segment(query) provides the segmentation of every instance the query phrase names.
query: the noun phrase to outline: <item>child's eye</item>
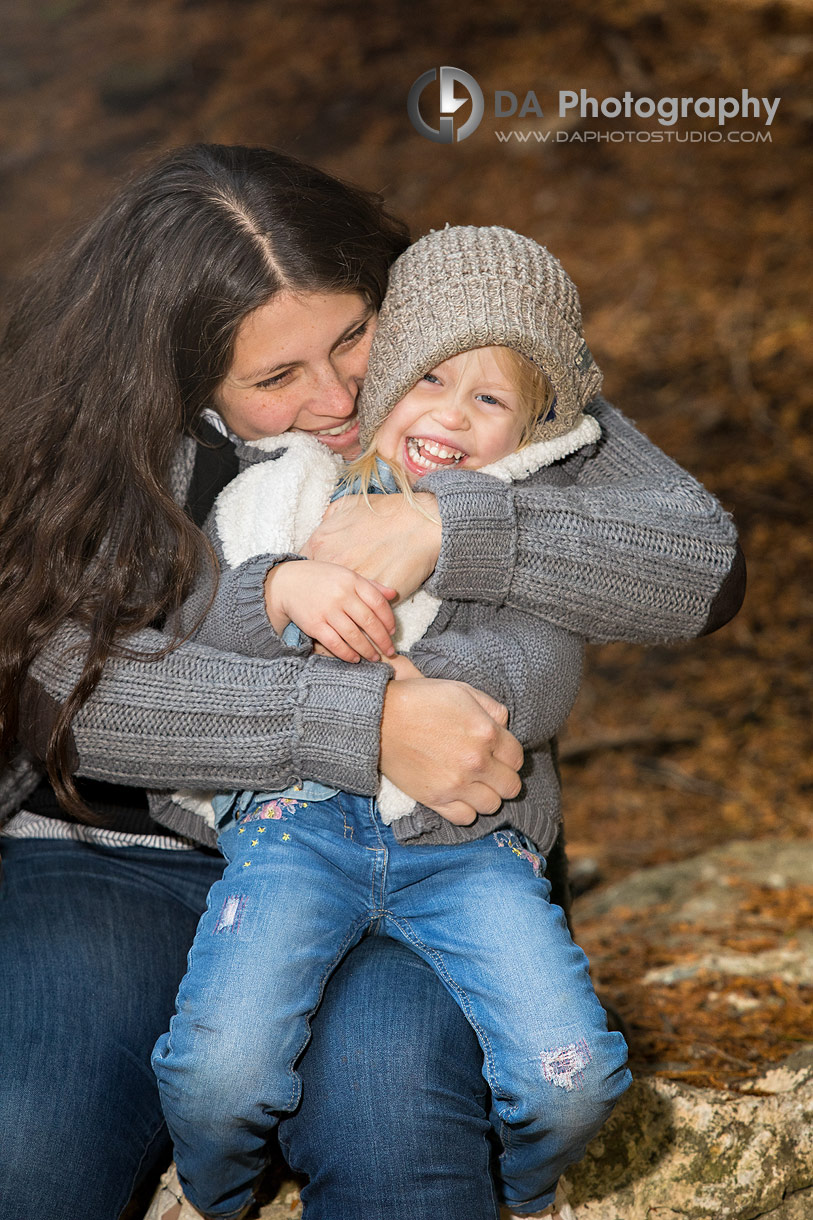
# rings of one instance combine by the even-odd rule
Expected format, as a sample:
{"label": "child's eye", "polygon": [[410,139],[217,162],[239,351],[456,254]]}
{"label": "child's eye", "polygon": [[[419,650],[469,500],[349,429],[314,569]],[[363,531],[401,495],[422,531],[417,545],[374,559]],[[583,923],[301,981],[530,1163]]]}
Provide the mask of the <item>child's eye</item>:
{"label": "child's eye", "polygon": [[423,375],[422,380],[428,382],[432,384],[440,384],[439,378],[432,373],[428,373]]}
{"label": "child's eye", "polygon": [[477,399],[489,405],[496,405],[501,406],[505,405],[491,395],[485,394],[478,394]]}

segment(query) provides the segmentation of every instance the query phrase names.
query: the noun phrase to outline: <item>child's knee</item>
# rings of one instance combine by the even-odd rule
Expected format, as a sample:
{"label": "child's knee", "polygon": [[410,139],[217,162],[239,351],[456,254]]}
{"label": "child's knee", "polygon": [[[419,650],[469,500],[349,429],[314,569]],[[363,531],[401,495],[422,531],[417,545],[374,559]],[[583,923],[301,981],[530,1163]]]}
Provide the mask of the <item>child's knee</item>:
{"label": "child's knee", "polygon": [[538,1059],[543,1082],[552,1089],[562,1105],[567,1098],[574,1107],[585,1110],[611,1108],[629,1085],[631,1078],[627,1068],[627,1047],[623,1036],[616,1032],[595,1031],[585,1036],[558,1046],[543,1049]]}
{"label": "child's knee", "polygon": [[560,1094],[565,1093],[586,1115],[589,1111],[607,1116],[631,1082],[631,1076],[627,1067],[628,1049],[621,1033],[602,1030],[594,1030],[574,1043],[553,1050],[543,1055],[543,1076]]}
{"label": "child's knee", "polygon": [[558,1133],[565,1142],[583,1143],[592,1138],[609,1116],[618,1099],[631,1084],[631,1076],[627,1067],[627,1046],[621,1034],[595,1031],[589,1035],[554,1046],[543,1048],[536,1055],[530,1079],[526,1080],[526,1088],[510,1110],[505,1110],[503,1116],[510,1125],[533,1126]]}
{"label": "child's knee", "polygon": [[299,1081],[292,1069],[281,1063],[270,1062],[267,1057],[259,1054],[238,1054],[232,1045],[209,1045],[205,1054],[176,1056],[167,1044],[159,1042],[153,1055],[153,1066],[158,1080],[162,1103],[168,1119],[171,1113],[186,1122],[205,1129],[230,1126],[252,1120],[259,1113],[283,1112],[294,1107],[299,1099]]}

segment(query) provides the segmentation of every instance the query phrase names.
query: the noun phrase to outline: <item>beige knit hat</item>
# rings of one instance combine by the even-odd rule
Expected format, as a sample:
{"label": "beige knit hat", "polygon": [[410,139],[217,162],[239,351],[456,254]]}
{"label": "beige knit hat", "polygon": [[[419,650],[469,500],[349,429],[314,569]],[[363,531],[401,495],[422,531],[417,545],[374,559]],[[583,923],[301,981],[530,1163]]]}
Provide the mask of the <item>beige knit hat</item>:
{"label": "beige knit hat", "polygon": [[482,346],[512,347],[538,365],[552,385],[556,397],[545,419],[537,424],[532,440],[552,439],[570,431],[580,422],[582,409],[599,393],[603,378],[583,339],[580,305],[577,290],[557,259],[539,244],[504,227],[446,226],[419,239],[393,263],[370,354],[368,370],[359,399],[360,441],[365,449],[388,413],[425,374],[450,357]]}

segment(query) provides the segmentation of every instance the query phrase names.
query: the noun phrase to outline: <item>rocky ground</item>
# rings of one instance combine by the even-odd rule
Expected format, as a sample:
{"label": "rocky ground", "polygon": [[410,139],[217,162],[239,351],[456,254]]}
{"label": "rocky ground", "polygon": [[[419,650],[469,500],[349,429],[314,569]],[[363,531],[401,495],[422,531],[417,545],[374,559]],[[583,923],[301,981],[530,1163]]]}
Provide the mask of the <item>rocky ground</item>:
{"label": "rocky ground", "polygon": [[[780,1220],[813,1215],[813,1024],[811,1020],[813,988],[813,842],[764,839],[757,842],[734,841],[682,862],[647,868],[577,902],[579,936],[589,952],[599,992],[629,1017],[633,1063],[640,1063],[635,1084],[571,1177],[571,1193],[579,1220],[723,1220],[770,1216]],[[646,1070],[647,1061],[659,1063],[655,1074]]]}
{"label": "rocky ground", "polygon": [[[720,1090],[734,1097],[811,1039],[810,923],[813,876],[791,868],[810,844],[813,773],[810,706],[813,443],[809,326],[811,134],[810,64],[813,47],[810,0],[584,0],[580,3],[472,0],[463,9],[404,0],[362,14],[349,0],[110,0],[0,0],[0,168],[4,188],[0,254],[0,291],[7,289],[28,259],[97,205],[116,179],[159,149],[194,139],[273,143],[383,192],[418,232],[443,223],[504,223],[542,240],[558,254],[581,288],[588,340],[605,373],[607,395],[719,495],[738,522],[749,565],[749,596],[737,620],[716,636],[676,649],[615,646],[593,650],[583,691],[562,742],[570,856],[584,883],[600,885],[577,905],[576,922],[602,987],[629,1022],[633,1061],[646,1089],[677,1102],[690,1089]],[[485,91],[535,89],[546,115],[526,120],[524,129],[608,132],[607,120],[561,121],[551,103],[558,89],[584,87],[595,96],[753,95],[782,98],[768,144],[500,143],[491,117],[464,143],[445,146],[424,141],[409,125],[404,105],[411,81],[440,62],[472,72]],[[745,849],[730,842],[755,844],[743,868],[729,871]],[[671,1220],[667,1199],[650,1216]],[[623,125],[642,132],[653,124],[640,118]],[[798,1199],[780,1220],[800,1220]],[[712,894],[725,899],[723,909],[706,910]]]}

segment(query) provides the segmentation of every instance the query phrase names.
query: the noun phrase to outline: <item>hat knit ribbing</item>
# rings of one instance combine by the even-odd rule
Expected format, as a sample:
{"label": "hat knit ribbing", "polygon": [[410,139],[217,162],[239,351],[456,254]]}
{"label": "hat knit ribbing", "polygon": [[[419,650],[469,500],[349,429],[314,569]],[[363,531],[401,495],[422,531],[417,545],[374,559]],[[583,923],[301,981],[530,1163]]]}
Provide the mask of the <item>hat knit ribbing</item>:
{"label": "hat knit ribbing", "polygon": [[555,396],[552,408],[536,428],[532,440],[551,439],[568,432],[580,422],[582,408],[598,394],[603,378],[583,339],[580,303],[576,288],[557,259],[535,241],[501,227],[448,226],[425,235],[405,251],[392,266],[359,402],[361,444],[366,447],[387,415],[424,374],[454,355],[480,347],[505,346],[514,349],[534,362],[550,380]]}

